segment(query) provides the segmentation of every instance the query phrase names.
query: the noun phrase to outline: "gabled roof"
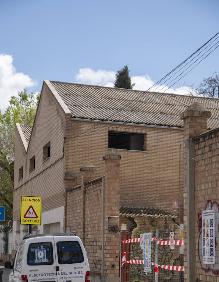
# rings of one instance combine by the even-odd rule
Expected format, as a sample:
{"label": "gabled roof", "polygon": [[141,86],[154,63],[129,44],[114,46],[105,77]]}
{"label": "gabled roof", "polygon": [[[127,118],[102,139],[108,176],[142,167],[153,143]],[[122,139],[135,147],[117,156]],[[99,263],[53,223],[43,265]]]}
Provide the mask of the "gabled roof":
{"label": "gabled roof", "polygon": [[211,111],[212,115],[208,123],[209,128],[213,129],[219,127],[219,99],[189,96],[161,93],[122,89],[98,86],[53,81],[49,81],[51,91],[54,91],[61,101],[61,105],[64,109],[68,109],[73,118],[89,120],[93,120],[119,122],[138,124],[154,126],[177,127],[183,127],[183,122],[180,117],[187,107],[195,102],[201,103],[205,108],[207,110]]}
{"label": "gabled roof", "polygon": [[28,146],[32,130],[32,128],[28,125],[21,125],[17,123],[16,126],[22,142],[25,149],[27,151]]}
{"label": "gabled roof", "polygon": [[21,125],[21,129],[25,138],[25,139],[28,144],[31,135],[32,127],[31,127],[28,125]]}
{"label": "gabled roof", "polygon": [[[137,124],[151,126],[171,127],[180,128],[184,125],[181,119],[181,115],[189,106],[195,102],[201,103],[205,109],[211,111],[211,117],[208,121],[208,125],[209,129],[219,128],[219,99],[211,98],[188,96],[172,94],[122,89],[107,87],[79,84],[55,81],[45,81],[45,82],[49,88],[65,114],[70,114],[73,119],[77,119],[93,121],[118,122],[128,124]],[[31,129],[28,125],[17,126],[21,138],[26,151],[27,150],[31,134]]]}

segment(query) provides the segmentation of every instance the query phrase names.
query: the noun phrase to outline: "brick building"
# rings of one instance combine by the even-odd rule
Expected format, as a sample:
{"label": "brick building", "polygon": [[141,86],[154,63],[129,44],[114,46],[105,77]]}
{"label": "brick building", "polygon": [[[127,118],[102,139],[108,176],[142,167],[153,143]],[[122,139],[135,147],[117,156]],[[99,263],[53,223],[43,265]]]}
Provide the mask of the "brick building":
{"label": "brick building", "polygon": [[[208,281],[215,282],[219,281],[219,247],[218,243],[219,237],[218,227],[219,221],[219,189],[218,185],[219,181],[219,130],[218,128],[208,131],[207,128],[207,122],[213,113],[213,109],[209,110],[205,109],[199,104],[194,104],[183,113],[183,117],[185,126],[186,155],[185,170],[186,174],[185,183],[185,215],[186,237],[185,276],[186,281],[190,281],[203,282]],[[207,227],[203,225],[203,212],[214,213],[215,222],[215,226],[212,225],[211,231],[215,228],[215,233],[206,235],[207,231]],[[210,260],[208,264],[204,258],[203,246],[207,240],[212,244],[212,254],[209,254]],[[212,242],[209,240],[212,236]],[[215,250],[213,248],[215,242]]]}
{"label": "brick building", "polygon": [[19,224],[20,195],[41,195],[43,200],[42,227],[35,227],[35,231],[43,232],[74,231],[84,239],[93,271],[97,276],[106,275],[109,281],[117,281],[119,274],[120,227],[135,224],[142,230],[146,230],[148,217],[173,219],[179,223],[183,223],[184,148],[184,137],[183,122],[180,117],[187,107],[197,101],[202,104],[208,109],[214,109],[206,127],[211,130],[219,126],[219,103],[217,99],[213,99],[129,90],[49,81],[45,81],[42,87],[41,96],[33,128],[22,125],[17,125],[15,152],[14,218],[13,231],[14,243],[18,242],[27,230]]}

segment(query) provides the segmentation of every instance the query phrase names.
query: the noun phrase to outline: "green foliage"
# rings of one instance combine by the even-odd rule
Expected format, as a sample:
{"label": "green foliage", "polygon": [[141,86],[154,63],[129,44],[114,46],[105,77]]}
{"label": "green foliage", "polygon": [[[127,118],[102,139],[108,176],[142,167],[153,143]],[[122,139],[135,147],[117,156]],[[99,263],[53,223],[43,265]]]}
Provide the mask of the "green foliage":
{"label": "green foliage", "polygon": [[32,93],[29,93],[25,90],[19,93],[18,97],[12,96],[9,102],[9,105],[5,112],[0,112],[0,152],[6,156],[9,160],[13,161],[14,157],[14,143],[15,129],[16,123],[25,124],[31,126],[33,125],[35,115],[36,107],[39,97],[40,96]]}
{"label": "green foliage", "polygon": [[[36,109],[37,104],[39,99],[39,95],[29,93],[25,90],[19,93],[18,97],[11,97],[8,107],[5,112],[0,112],[0,205],[5,206],[6,208],[6,222],[0,225],[0,231],[1,231],[7,234],[11,228],[12,222],[12,204],[14,173],[14,147],[15,131],[16,123],[24,124],[32,126],[34,121]],[[7,236],[5,236],[5,242],[7,242]]]}
{"label": "green foliage", "polygon": [[116,79],[114,85],[117,89],[118,88],[132,89],[131,79],[129,74],[129,70],[127,65],[126,65],[122,68],[124,69],[119,70],[116,75]]}

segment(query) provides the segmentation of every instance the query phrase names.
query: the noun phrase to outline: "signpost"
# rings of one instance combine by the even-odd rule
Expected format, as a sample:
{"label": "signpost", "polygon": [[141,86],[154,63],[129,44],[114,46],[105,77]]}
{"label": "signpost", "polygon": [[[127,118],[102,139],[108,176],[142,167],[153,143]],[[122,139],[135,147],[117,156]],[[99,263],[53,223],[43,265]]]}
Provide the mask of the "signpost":
{"label": "signpost", "polygon": [[42,206],[42,202],[41,197],[31,196],[22,196],[21,199],[21,215],[20,213],[21,220],[21,224],[28,225],[41,225],[41,220]]}
{"label": "signpost", "polygon": [[151,244],[152,234],[150,233],[144,233],[142,237],[143,253],[144,268],[144,272],[149,273],[151,272]]}
{"label": "signpost", "polygon": [[4,206],[0,206],[0,222],[4,222],[5,220],[5,207]]}
{"label": "signpost", "polygon": [[175,243],[174,239],[174,235],[175,235],[173,231],[169,233],[171,234],[169,236],[170,244],[170,249],[173,250],[175,249],[175,246],[174,241]]}
{"label": "signpost", "polygon": [[209,264],[207,265],[214,264],[215,264],[215,217],[215,211],[211,210],[204,210],[202,213],[202,260],[203,264]]}

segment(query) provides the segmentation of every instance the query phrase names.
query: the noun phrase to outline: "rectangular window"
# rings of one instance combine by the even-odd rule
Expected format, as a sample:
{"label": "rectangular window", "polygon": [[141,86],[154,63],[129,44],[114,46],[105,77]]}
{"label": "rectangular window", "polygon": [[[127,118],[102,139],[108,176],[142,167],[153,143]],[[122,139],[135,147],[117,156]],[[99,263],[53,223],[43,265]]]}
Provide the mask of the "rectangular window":
{"label": "rectangular window", "polygon": [[35,170],[35,156],[33,156],[30,160],[30,164],[29,171],[31,172]]}
{"label": "rectangular window", "polygon": [[29,245],[27,257],[27,264],[32,266],[37,265],[52,265],[53,263],[53,247],[51,242],[41,242],[39,243],[32,243]]}
{"label": "rectangular window", "polygon": [[51,153],[51,149],[50,142],[48,142],[43,148],[43,161],[46,161],[49,157],[50,159]]}
{"label": "rectangular window", "polygon": [[137,150],[144,151],[145,149],[145,134],[136,133],[122,132],[113,131],[109,131],[108,136],[108,147],[111,148],[120,149],[133,150]]}
{"label": "rectangular window", "polygon": [[69,264],[80,263],[84,261],[84,259],[82,251],[80,245],[77,241],[61,241],[57,243],[57,247],[58,259],[59,264]]}
{"label": "rectangular window", "polygon": [[19,181],[23,179],[23,165],[20,169],[19,167]]}

